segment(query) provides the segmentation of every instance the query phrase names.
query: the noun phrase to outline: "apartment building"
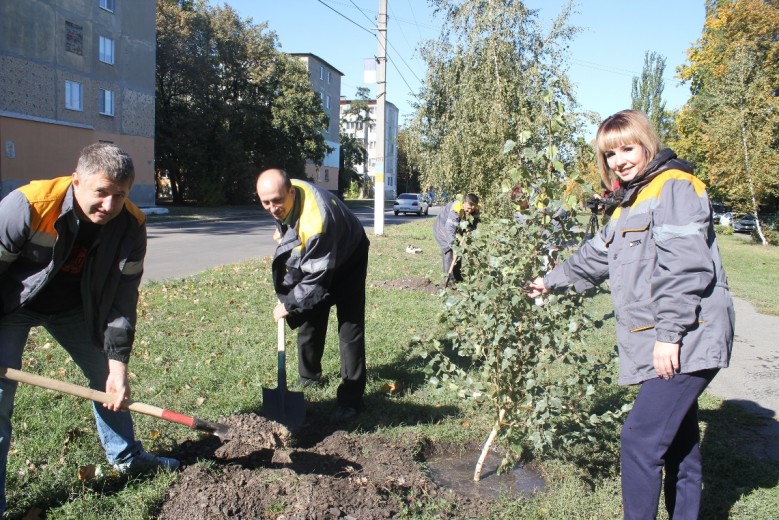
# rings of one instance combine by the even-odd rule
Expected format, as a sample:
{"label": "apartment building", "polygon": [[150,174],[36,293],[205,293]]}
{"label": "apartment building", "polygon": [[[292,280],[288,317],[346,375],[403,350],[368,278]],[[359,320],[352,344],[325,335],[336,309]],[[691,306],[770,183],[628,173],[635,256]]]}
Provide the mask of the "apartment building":
{"label": "apartment building", "polygon": [[[343,120],[341,129],[344,134],[362,141],[368,155],[367,164],[358,165],[357,169],[367,175],[372,177],[375,172],[376,163],[380,148],[376,142],[377,135],[376,130],[376,100],[367,100],[369,111],[368,115],[346,114],[354,100],[341,98],[340,105]],[[399,121],[399,109],[390,102],[386,102],[384,121],[385,152],[384,165],[385,189],[384,200],[394,199],[397,195],[397,141]],[[369,120],[366,124],[360,120]]]}
{"label": "apartment building", "polygon": [[153,206],[155,202],[154,151],[156,22],[154,0],[0,0],[0,197],[31,180],[68,175],[74,170],[80,149],[91,143],[101,141],[114,143],[127,151],[135,161],[136,179],[130,198],[140,207]]}
{"label": "apartment building", "polygon": [[310,161],[306,165],[306,174],[308,179],[320,187],[335,193],[338,193],[338,183],[340,144],[339,122],[340,112],[339,105],[342,73],[323,59],[311,53],[294,53],[290,55],[299,59],[307,65],[312,89],[320,96],[322,107],[329,117],[329,124],[324,136],[326,143],[333,151],[324,158],[322,165],[317,165]]}

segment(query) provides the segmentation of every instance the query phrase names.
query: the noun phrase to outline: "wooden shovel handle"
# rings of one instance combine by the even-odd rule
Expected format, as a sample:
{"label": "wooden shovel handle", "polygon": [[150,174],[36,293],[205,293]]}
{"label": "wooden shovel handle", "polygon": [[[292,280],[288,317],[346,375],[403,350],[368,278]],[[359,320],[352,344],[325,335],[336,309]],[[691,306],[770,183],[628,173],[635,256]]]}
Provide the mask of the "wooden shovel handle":
{"label": "wooden shovel handle", "polygon": [[[110,394],[100,391],[58,380],[5,367],[0,367],[0,377],[14,381],[29,384],[106,404],[114,403],[116,399]],[[130,400],[123,401],[122,407],[132,411],[182,424],[192,428],[196,428],[196,418],[147,404]]]}

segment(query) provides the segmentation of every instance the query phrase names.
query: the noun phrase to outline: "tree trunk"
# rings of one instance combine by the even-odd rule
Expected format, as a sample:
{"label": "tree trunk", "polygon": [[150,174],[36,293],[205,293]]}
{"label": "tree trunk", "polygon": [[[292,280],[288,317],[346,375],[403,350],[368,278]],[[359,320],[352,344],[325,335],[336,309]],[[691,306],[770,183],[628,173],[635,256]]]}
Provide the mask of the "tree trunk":
{"label": "tree trunk", "polygon": [[477,482],[480,481],[484,462],[489,451],[499,430],[505,414],[505,410],[501,409],[499,412],[499,416],[483,447],[474,472],[473,480]]}

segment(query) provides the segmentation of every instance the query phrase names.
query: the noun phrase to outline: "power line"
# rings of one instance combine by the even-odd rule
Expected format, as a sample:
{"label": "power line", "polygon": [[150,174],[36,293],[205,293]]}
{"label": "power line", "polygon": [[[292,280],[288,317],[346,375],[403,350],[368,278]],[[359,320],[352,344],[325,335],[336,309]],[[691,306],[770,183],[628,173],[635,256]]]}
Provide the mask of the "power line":
{"label": "power line", "polygon": [[356,26],[372,35],[375,35],[372,31],[360,25],[356,22],[326,3],[322,0],[316,0],[320,3],[340,16],[344,18]]}
{"label": "power line", "polygon": [[374,22],[374,20],[366,15],[362,8],[361,8],[352,0],[350,0],[351,4],[360,11],[360,12],[372,25]]}
{"label": "power line", "polygon": [[[322,0],[316,0],[327,7],[340,16],[346,19],[352,23],[378,39],[378,35],[367,29],[326,3]],[[382,50],[390,63],[391,63],[403,81],[408,87],[410,92],[413,93],[414,91],[399,69],[394,60],[390,59],[388,51],[385,46]],[[400,55],[401,59],[406,66],[421,84],[421,81],[411,67],[403,59]],[[367,18],[367,16],[360,7],[355,4],[352,0],[349,1]],[[390,46],[397,52],[391,42],[389,42]],[[369,19],[372,23],[374,22]]]}

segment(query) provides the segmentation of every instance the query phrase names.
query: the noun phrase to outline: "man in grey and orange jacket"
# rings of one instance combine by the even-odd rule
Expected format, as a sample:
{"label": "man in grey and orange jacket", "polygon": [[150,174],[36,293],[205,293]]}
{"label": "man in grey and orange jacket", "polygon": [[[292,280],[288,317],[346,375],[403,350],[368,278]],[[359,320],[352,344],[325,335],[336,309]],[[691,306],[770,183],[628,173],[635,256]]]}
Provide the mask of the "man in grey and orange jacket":
{"label": "man in grey and orange jacket", "polygon": [[[109,462],[120,472],[137,472],[159,467],[178,468],[178,460],[148,454],[134,437],[132,420],[129,413],[119,410],[123,401],[129,397],[127,367],[134,338],[138,292],[146,249],[145,215],[127,199],[134,179],[133,162],[125,152],[112,144],[98,143],[83,148],[75,171],[71,176],[31,182],[7,195],[0,204],[0,366],[20,369],[25,343],[32,327],[43,326],[65,348],[89,381],[89,387],[115,395],[116,401],[106,405],[92,404],[98,432]],[[11,419],[16,383],[0,378],[0,512],[6,507],[5,488],[6,464],[12,430]]]}

